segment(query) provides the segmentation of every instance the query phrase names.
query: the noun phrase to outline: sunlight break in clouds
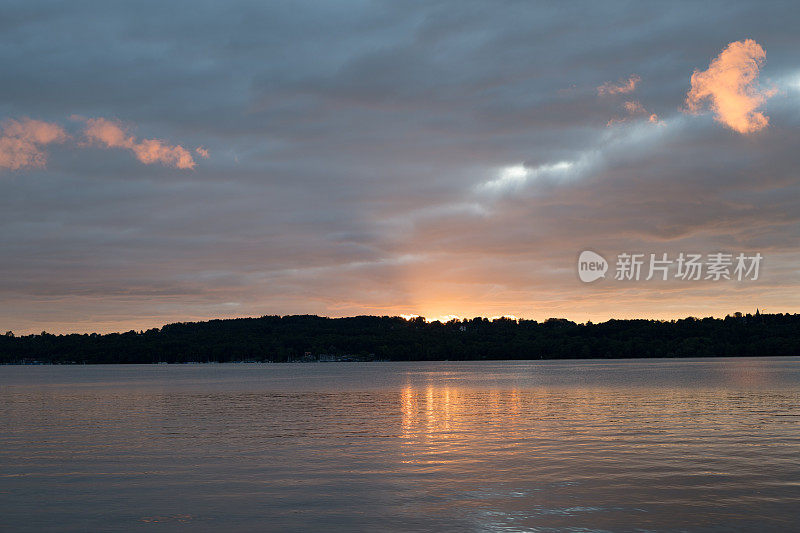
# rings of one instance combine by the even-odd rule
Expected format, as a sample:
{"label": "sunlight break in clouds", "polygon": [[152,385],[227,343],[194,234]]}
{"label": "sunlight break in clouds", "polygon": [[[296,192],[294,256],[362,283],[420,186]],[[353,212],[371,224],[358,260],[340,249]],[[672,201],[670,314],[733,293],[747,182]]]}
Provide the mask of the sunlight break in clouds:
{"label": "sunlight break in clouds", "polygon": [[[147,164],[160,163],[182,169],[191,169],[195,168],[195,162],[190,152],[180,145],[171,146],[158,139],[145,139],[138,142],[134,135],[129,135],[126,129],[119,123],[102,118],[86,119],[85,134],[91,142],[95,142],[110,148],[123,148],[131,150],[141,162]],[[207,152],[198,154],[207,157]]]}
{"label": "sunlight break in clouds", "polygon": [[64,142],[68,137],[64,130],[58,125],[46,122],[25,118],[20,121],[14,120],[8,120],[3,123],[0,133],[0,168],[15,170],[23,168],[40,168],[45,166],[47,157],[42,147],[52,143]]}
{"label": "sunlight break in clouds", "polygon": [[702,110],[704,102],[708,102],[711,109],[715,114],[715,120],[740,133],[745,134],[759,131],[767,127],[770,118],[755,110],[775,93],[761,90],[757,83],[760,68],[764,62],[766,55],[764,49],[752,39],[730,43],[710,64],[708,69],[704,71],[695,70],[691,77],[691,88],[686,97],[687,110],[697,114]]}
{"label": "sunlight break in clouds", "polygon": [[602,96],[606,95],[627,94],[634,91],[641,80],[640,76],[633,74],[626,80],[621,80],[617,83],[607,82],[597,88],[598,94]]}
{"label": "sunlight break in clouds", "polygon": [[500,172],[498,177],[492,180],[483,183],[478,186],[478,190],[498,194],[517,190],[525,186],[527,182],[540,176],[549,174],[556,176],[565,172],[573,168],[574,163],[567,161],[563,161],[553,164],[546,164],[531,168],[521,164],[505,167]]}

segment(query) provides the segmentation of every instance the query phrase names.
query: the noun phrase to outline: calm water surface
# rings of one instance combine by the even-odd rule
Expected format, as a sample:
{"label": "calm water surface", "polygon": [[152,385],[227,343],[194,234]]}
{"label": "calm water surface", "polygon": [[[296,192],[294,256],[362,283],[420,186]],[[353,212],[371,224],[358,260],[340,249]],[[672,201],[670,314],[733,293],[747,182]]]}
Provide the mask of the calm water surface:
{"label": "calm water surface", "polygon": [[0,530],[17,531],[711,531],[800,531],[800,358],[753,359],[501,362],[368,363],[0,367]]}

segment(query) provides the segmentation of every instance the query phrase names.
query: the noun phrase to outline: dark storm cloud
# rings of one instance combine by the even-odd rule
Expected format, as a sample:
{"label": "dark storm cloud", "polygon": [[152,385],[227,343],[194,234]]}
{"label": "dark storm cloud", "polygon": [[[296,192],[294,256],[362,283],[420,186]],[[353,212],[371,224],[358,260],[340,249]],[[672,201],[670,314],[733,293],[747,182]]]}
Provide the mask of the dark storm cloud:
{"label": "dark storm cloud", "polygon": [[[113,329],[154,325],[168,320],[270,313],[310,312],[338,315],[360,313],[513,314],[543,318],[551,312],[579,318],[644,313],[657,297],[667,314],[695,312],[706,301],[708,313],[733,311],[750,301],[756,289],[665,287],[639,298],[606,289],[587,291],[574,280],[573,262],[580,249],[661,251],[693,247],[709,252],[721,248],[770,251],[774,267],[765,294],[775,308],[798,309],[791,296],[797,273],[791,266],[798,243],[797,166],[800,84],[797,31],[800,9],[793,3],[716,3],[663,5],[635,3],[419,2],[293,2],[4,3],[0,10],[0,115],[10,119],[30,118],[61,125],[77,140],[84,126],[69,117],[101,117],[134,127],[136,139],[163,139],[171,146],[208,148],[209,160],[193,152],[193,171],[144,164],[125,151],[47,144],[47,167],[1,173],[0,295],[8,304],[1,318],[5,329]],[[704,70],[729,43],[751,37],[767,52],[760,81],[780,91],[764,105],[770,127],[750,137],[721,128],[710,115],[686,116],[681,113],[694,69]],[[633,76],[642,78],[629,93],[598,96],[598,87]],[[637,101],[648,113],[626,112],[625,101]],[[650,113],[658,114],[660,124],[647,123]]]}

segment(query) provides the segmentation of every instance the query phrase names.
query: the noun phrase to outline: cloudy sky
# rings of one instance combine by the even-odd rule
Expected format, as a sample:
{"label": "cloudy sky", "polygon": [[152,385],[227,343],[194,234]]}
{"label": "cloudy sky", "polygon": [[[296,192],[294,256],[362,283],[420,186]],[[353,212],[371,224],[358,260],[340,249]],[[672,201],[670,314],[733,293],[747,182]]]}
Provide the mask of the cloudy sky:
{"label": "cloudy sky", "polygon": [[[722,316],[737,311],[800,312],[800,5],[792,2],[615,3],[445,2],[193,2],[3,2],[0,6],[0,303],[0,330],[76,332],[142,329],[176,321],[269,314],[474,316],[565,317],[578,321],[636,317]],[[758,279],[685,279],[614,280],[618,253],[762,254]],[[582,250],[598,252],[610,262],[607,278],[583,284],[575,265]]]}

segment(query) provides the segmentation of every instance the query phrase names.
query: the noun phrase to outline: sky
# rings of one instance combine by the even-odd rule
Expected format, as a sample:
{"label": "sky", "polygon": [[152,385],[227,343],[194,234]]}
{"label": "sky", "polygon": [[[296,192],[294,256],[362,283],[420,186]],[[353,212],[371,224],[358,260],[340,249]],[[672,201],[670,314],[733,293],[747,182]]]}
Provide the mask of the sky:
{"label": "sky", "polygon": [[[0,12],[0,329],[17,333],[138,331],[172,322],[278,314],[425,316],[429,319],[505,315],[539,320],[560,316],[580,322],[634,317],[664,319],[726,315],[737,311],[800,312],[800,32],[800,4],[793,2],[552,2],[475,1],[195,2],[1,2]],[[671,266],[667,279],[614,279],[620,253],[676,257],[681,253],[762,255],[757,279],[679,279]],[[577,259],[587,249],[608,260],[607,276],[587,284],[579,279]]]}

